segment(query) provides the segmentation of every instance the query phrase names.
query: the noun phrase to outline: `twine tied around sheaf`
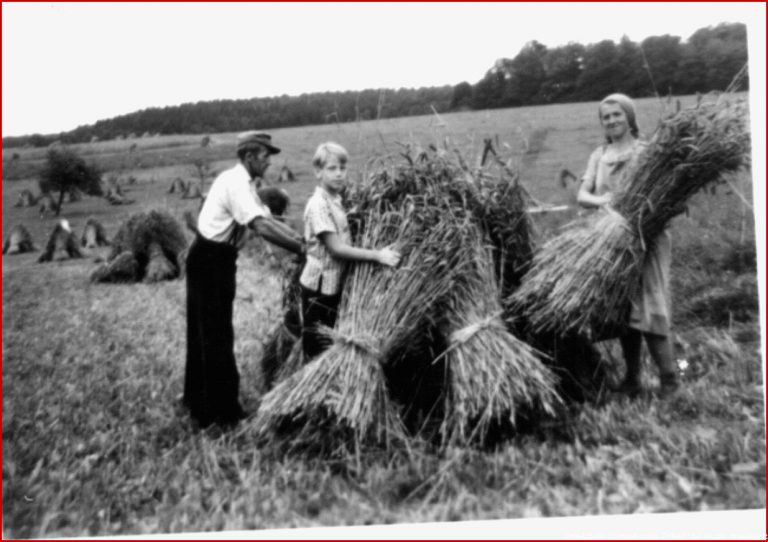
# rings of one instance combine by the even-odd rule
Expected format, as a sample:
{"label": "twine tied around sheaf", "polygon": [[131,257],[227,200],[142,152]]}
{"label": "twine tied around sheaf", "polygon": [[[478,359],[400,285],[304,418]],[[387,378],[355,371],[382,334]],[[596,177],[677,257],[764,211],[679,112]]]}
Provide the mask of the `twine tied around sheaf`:
{"label": "twine tied around sheaf", "polygon": [[451,332],[448,338],[451,347],[459,345],[464,343],[470,339],[476,334],[482,330],[490,327],[494,327],[504,329],[503,323],[501,319],[502,311],[497,311],[481,321],[473,323],[469,325]]}
{"label": "twine tied around sheaf", "polygon": [[359,349],[371,356],[377,360],[383,360],[383,353],[378,346],[379,341],[374,337],[369,334],[363,333],[355,335],[345,335],[336,330],[326,326],[319,326],[320,332],[331,339],[334,343],[351,346]]}

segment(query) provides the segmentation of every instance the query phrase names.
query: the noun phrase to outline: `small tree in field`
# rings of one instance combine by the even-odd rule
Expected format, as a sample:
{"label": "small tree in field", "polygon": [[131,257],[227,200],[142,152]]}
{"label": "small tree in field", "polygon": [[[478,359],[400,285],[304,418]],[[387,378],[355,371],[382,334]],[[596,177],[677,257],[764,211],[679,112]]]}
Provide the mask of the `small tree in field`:
{"label": "small tree in field", "polygon": [[101,195],[102,191],[100,175],[96,167],[88,164],[78,155],[73,151],[65,147],[59,146],[48,150],[47,159],[40,176],[39,187],[43,194],[54,194],[58,192],[58,202],[55,212],[58,217],[65,194],[81,191],[89,195]]}

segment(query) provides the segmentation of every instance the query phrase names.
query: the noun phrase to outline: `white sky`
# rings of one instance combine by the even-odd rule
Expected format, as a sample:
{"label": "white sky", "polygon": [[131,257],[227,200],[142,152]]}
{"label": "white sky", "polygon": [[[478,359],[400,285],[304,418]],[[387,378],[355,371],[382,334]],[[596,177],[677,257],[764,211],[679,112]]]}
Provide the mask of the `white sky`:
{"label": "white sky", "polygon": [[197,3],[66,4],[2,3],[2,136],[57,132],[148,107],[216,99],[248,98],[321,91],[430,86],[478,81],[498,57],[514,57],[526,42],[535,39],[551,48],[572,41],[588,44],[605,39],[619,40],[624,33],[636,42],[650,35],[671,34],[686,39],[699,28],[725,22],[742,22],[765,43],[765,5],[720,3],[637,4],[385,3],[381,4],[315,3],[298,4],[262,3],[205,4]]}

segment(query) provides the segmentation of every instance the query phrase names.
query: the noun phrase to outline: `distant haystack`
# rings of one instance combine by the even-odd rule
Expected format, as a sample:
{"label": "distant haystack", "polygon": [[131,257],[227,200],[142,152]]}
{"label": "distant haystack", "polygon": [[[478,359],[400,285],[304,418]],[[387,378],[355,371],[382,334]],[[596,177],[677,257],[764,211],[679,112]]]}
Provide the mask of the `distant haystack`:
{"label": "distant haystack", "polygon": [[270,210],[273,216],[283,216],[285,212],[290,204],[290,198],[288,194],[283,188],[269,187],[258,188],[257,193],[260,199]]}
{"label": "distant haystack", "polygon": [[574,183],[578,183],[578,178],[571,171],[564,167],[560,172],[557,179],[562,188],[568,188],[568,182],[570,181]]}
{"label": "distant haystack", "polygon": [[[172,279],[181,275],[182,271],[179,256],[187,247],[187,241],[180,225],[171,215],[161,211],[151,211],[134,215],[120,227],[112,242],[112,248],[105,264],[96,270],[91,277],[91,282],[126,282],[128,277],[133,277],[133,281],[143,280],[149,282]],[[137,262],[135,266],[131,263],[131,258]]]}
{"label": "distant haystack", "polygon": [[135,200],[127,198],[117,178],[113,176],[107,179],[107,187],[104,196],[111,205],[122,205],[134,203]]}
{"label": "distant haystack", "polygon": [[184,180],[177,176],[172,182],[170,187],[168,191],[169,194],[176,193],[183,194],[187,191],[187,186]]}
{"label": "distant haystack", "polygon": [[140,262],[149,258],[148,248],[153,241],[160,244],[163,250],[170,259],[175,259],[177,253],[185,248],[187,243],[179,223],[167,212],[154,210],[147,213],[141,213],[131,216],[119,229],[112,242],[112,250],[107,260],[111,260],[122,252],[129,251],[133,252]]}
{"label": "distant haystack", "polygon": [[[157,242],[153,242],[149,245],[148,252],[148,263],[146,269],[145,282],[156,282],[173,279],[180,275],[181,270],[165,256],[161,246]],[[178,261],[178,253],[174,259],[174,261]]]}
{"label": "distant haystack", "polygon": [[93,218],[89,218],[85,226],[81,239],[81,245],[89,249],[101,246],[108,246],[109,242],[103,227],[101,223]]}
{"label": "distant haystack", "polygon": [[139,263],[131,252],[123,252],[110,262],[101,266],[93,272],[90,278],[91,282],[100,283],[131,283],[139,281]]}
{"label": "distant haystack", "polygon": [[66,219],[61,219],[54,228],[50,236],[43,254],[39,257],[38,262],[49,262],[55,259],[76,258],[81,258],[84,256],[80,249],[80,246]]}
{"label": "distant haystack", "polygon": [[108,195],[110,194],[122,197],[124,193],[122,189],[118,178],[114,176],[110,176],[107,180],[107,189],[106,194]]}
{"label": "distant haystack", "polygon": [[39,213],[41,218],[47,217],[49,213],[56,214],[59,208],[58,204],[54,202],[53,197],[49,194],[43,194],[38,201],[40,203],[39,208]]}
{"label": "distant haystack", "polygon": [[11,231],[10,234],[3,244],[3,254],[16,254],[30,252],[34,251],[35,249],[30,233],[23,225],[15,225]]}
{"label": "distant haystack", "polygon": [[295,182],[295,177],[292,171],[285,164],[281,169],[279,174],[278,181],[281,182]]}
{"label": "distant haystack", "polygon": [[112,192],[108,192],[105,197],[111,205],[125,205],[130,204],[135,202],[135,200],[131,199],[125,197]]}
{"label": "distant haystack", "polygon": [[187,188],[182,197],[182,199],[198,199],[202,197],[199,187],[196,184],[190,183]]}
{"label": "distant haystack", "polygon": [[13,207],[32,207],[37,203],[37,199],[29,189],[23,189]]}

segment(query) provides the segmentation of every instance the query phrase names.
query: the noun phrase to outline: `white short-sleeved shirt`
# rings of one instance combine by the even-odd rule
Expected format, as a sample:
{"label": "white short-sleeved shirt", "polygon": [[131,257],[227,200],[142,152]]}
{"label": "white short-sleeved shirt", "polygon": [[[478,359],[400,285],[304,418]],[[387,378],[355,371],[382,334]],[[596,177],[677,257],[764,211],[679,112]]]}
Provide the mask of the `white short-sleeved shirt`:
{"label": "white short-sleeved shirt", "polygon": [[304,237],[307,244],[307,258],[305,266],[300,277],[300,283],[305,287],[311,290],[318,291],[324,295],[331,295],[339,293],[343,274],[346,267],[346,262],[335,258],[330,254],[318,235],[325,232],[336,233],[344,244],[351,244],[351,237],[347,217],[342,205],[341,195],[333,196],[322,187],[318,186],[306,205],[304,213]]}
{"label": "white short-sleeved shirt", "polygon": [[261,201],[256,190],[256,184],[242,164],[239,163],[233,167],[219,174],[213,182],[199,215],[197,229],[202,236],[209,240],[226,243],[240,248],[244,245],[246,238],[245,234],[247,226],[254,218],[271,216],[269,209]]}

